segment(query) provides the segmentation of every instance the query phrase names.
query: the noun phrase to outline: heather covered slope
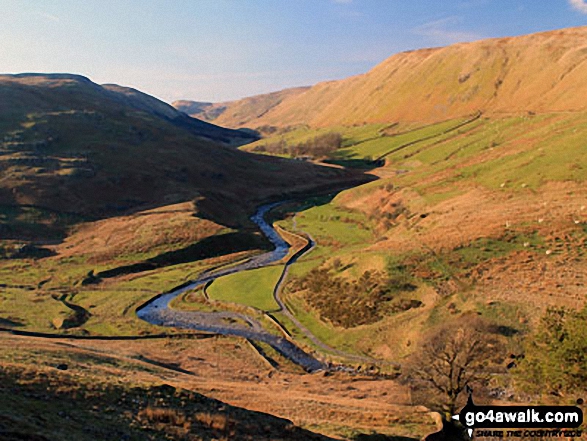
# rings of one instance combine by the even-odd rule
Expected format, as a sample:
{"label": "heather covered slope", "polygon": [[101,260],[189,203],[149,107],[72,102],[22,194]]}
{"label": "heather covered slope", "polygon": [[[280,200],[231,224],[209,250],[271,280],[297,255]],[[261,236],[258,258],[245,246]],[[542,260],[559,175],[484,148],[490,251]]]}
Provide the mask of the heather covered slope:
{"label": "heather covered slope", "polygon": [[53,237],[60,234],[52,227],[87,219],[101,218],[140,208],[196,199],[201,215],[228,225],[237,226],[247,221],[247,215],[258,203],[295,191],[307,190],[316,186],[334,185],[350,176],[344,172],[295,162],[254,156],[217,142],[232,144],[254,139],[241,132],[225,129],[191,118],[168,105],[140,92],[118,86],[102,87],[83,77],[72,75],[23,75],[0,76],[0,204],[3,216],[0,225],[0,235],[4,238],[33,237]]}
{"label": "heather covered slope", "polygon": [[510,38],[501,38],[458,44],[442,48],[426,49],[396,54],[365,74],[338,81],[317,84],[305,92],[290,95],[261,115],[251,113],[248,119],[238,118],[228,119],[228,114],[223,114],[222,124],[230,127],[243,126],[254,128],[268,125],[281,127],[305,124],[315,127],[408,121],[430,122],[462,117],[480,111],[491,114],[526,112],[538,113],[583,110],[586,105],[584,99],[587,81],[587,27],[579,27]]}

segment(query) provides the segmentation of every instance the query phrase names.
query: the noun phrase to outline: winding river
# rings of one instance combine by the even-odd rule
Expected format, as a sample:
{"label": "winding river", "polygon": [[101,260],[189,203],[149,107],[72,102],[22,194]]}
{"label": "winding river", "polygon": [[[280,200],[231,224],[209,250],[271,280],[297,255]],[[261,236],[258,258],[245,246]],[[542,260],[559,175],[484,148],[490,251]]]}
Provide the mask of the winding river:
{"label": "winding river", "polygon": [[211,272],[205,272],[194,281],[180,287],[168,293],[157,296],[136,311],[139,318],[155,325],[211,332],[219,334],[237,336],[266,343],[284,356],[311,372],[325,369],[324,363],[304,351],[288,339],[267,332],[258,321],[246,315],[232,312],[208,312],[186,311],[177,310],[170,307],[170,302],[178,296],[201,285],[203,285],[221,277],[239,272],[263,267],[282,259],[287,255],[289,246],[277,232],[265,219],[266,212],[283,203],[279,202],[261,206],[251,218],[275,247],[274,250],[249,259],[244,262],[228,268]]}

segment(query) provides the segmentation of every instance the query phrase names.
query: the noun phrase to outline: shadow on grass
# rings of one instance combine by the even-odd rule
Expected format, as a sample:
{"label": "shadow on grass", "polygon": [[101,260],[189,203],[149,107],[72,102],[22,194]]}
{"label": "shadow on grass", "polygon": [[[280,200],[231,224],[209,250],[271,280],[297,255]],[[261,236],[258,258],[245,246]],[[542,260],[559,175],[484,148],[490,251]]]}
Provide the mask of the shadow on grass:
{"label": "shadow on grass", "polygon": [[178,363],[167,363],[147,358],[142,355],[139,355],[134,358],[140,361],[170,370],[180,373],[186,374],[191,376],[195,376],[194,372],[187,370],[183,369]]}
{"label": "shadow on grass", "polygon": [[[89,441],[102,440],[193,439],[208,441],[223,439],[268,441],[277,439],[285,441],[311,440],[316,441],[336,441],[332,438],[314,433],[293,425],[291,421],[270,415],[233,406],[189,390],[179,388],[163,383],[149,385],[147,380],[122,381],[112,376],[120,372],[130,372],[130,365],[119,370],[107,371],[97,370],[90,380],[80,380],[77,375],[65,375],[57,369],[48,370],[41,364],[38,368],[33,364],[17,368],[3,365],[0,371],[0,441],[37,441],[62,440]],[[93,361],[85,360],[92,366],[103,361],[102,357],[96,357]],[[107,369],[121,369],[116,364]],[[76,363],[71,362],[73,370]]]}
{"label": "shadow on grass", "polygon": [[517,329],[509,326],[501,325],[495,325],[490,328],[491,333],[492,332],[506,337],[512,337],[520,333],[521,332]]}
{"label": "shadow on grass", "polygon": [[19,320],[18,321],[10,319],[0,318],[0,326],[3,327],[10,327],[8,328],[16,327],[20,327],[25,326],[23,322]]}
{"label": "shadow on grass", "polygon": [[339,192],[296,200],[292,200],[271,210],[266,216],[268,222],[273,223],[277,221],[285,219],[294,214],[305,211],[311,208],[329,204]]}
{"label": "shadow on grass", "polygon": [[271,246],[263,237],[258,234],[243,232],[234,232],[206,238],[194,244],[179,250],[167,252],[141,262],[122,266],[100,272],[94,275],[90,275],[83,283],[87,284],[99,282],[99,279],[116,277],[118,276],[152,270],[174,265],[193,262],[205,259],[212,258],[245,251],[258,250],[272,250]]}
{"label": "shadow on grass", "polygon": [[383,157],[378,158],[374,160],[371,156],[361,156],[350,148],[359,144],[355,144],[354,146],[350,146],[334,153],[332,156],[323,162],[327,163],[342,166],[346,168],[351,168],[365,171],[369,171],[382,166],[385,165],[385,161]]}
{"label": "shadow on grass", "polygon": [[375,161],[370,159],[360,158],[355,159],[345,158],[337,158],[335,159],[329,159],[324,161],[325,163],[342,166],[346,168],[361,169],[359,170],[370,171],[385,164],[385,160],[381,160]]}
{"label": "shadow on grass", "polygon": [[[82,216],[30,205],[19,205],[15,202],[12,204],[0,204],[0,239],[9,240],[19,240],[34,241],[40,239],[53,242],[63,240],[66,236],[66,232],[67,228],[74,224],[85,220]],[[40,247],[27,246],[29,247],[21,249],[15,251],[22,253],[9,257],[18,258],[40,258],[47,257],[55,254],[48,250]]]}

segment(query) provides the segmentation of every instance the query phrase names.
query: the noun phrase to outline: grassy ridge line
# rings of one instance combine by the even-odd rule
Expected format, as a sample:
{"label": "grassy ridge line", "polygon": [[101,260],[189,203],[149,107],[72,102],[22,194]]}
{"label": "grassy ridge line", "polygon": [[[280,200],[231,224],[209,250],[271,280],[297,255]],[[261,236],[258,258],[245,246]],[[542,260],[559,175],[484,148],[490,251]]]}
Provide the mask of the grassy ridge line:
{"label": "grassy ridge line", "polygon": [[249,339],[245,339],[245,340],[254,353],[271,369],[277,369],[279,366],[279,364],[270,358],[261,347],[256,344],[253,340]]}
{"label": "grassy ridge line", "polygon": [[[329,127],[346,125],[400,122],[430,122],[463,117],[479,109],[488,114],[498,114],[505,111],[547,113],[552,111],[585,110],[584,94],[586,79],[584,42],[587,36],[587,27],[577,27],[515,37],[490,39],[467,43],[461,43],[442,48],[425,49],[399,53],[384,61],[367,73],[341,80],[319,83],[303,93],[289,96],[262,116],[250,113],[246,120],[238,119],[241,126],[260,128],[264,126],[291,127],[302,125],[313,127]],[[225,114],[224,124],[229,126],[238,122]]]}

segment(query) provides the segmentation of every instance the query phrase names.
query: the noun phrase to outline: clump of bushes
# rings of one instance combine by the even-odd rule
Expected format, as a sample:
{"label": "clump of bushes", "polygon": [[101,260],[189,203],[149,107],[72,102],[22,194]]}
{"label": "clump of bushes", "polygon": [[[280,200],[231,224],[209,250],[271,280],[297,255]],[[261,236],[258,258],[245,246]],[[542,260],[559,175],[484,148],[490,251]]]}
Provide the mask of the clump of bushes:
{"label": "clump of bushes", "polygon": [[579,311],[563,308],[550,308],[546,311],[534,333],[525,341],[524,354],[515,372],[519,385],[528,392],[538,394],[548,394],[555,397],[563,397],[587,392],[587,316],[587,307]]}
{"label": "clump of bushes", "polygon": [[286,154],[296,158],[307,157],[316,159],[329,156],[332,153],[341,148],[343,139],[340,133],[333,132],[317,136],[304,142],[296,144],[289,144],[283,139],[279,141],[263,145],[259,145],[254,148],[254,152],[266,152],[276,154]]}
{"label": "clump of bushes", "polygon": [[392,273],[386,273],[375,271],[365,271],[357,280],[349,280],[333,275],[328,269],[319,268],[311,271],[303,278],[293,282],[292,290],[302,290],[306,291],[305,298],[309,305],[317,310],[322,318],[329,321],[335,325],[349,328],[377,322],[387,315],[404,311],[421,306],[420,300],[400,298],[399,294],[406,291],[412,291],[416,288],[406,276]]}

